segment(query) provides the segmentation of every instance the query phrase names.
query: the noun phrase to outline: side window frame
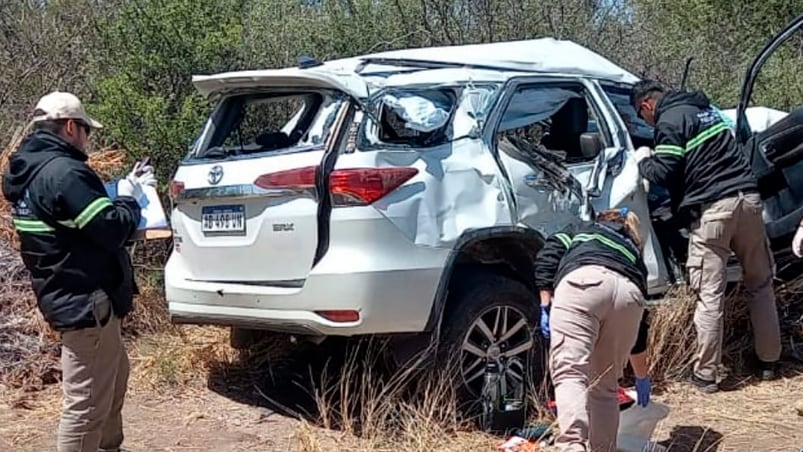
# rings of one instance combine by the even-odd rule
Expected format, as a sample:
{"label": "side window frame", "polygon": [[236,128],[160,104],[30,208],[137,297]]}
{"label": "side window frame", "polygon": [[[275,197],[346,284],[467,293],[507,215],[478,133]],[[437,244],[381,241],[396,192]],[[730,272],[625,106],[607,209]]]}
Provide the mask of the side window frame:
{"label": "side window frame", "polygon": [[377,99],[381,99],[381,95],[392,92],[418,92],[430,90],[435,91],[449,91],[451,96],[453,96],[453,104],[445,128],[443,132],[445,139],[433,144],[423,145],[412,145],[408,143],[390,143],[382,141],[377,137],[377,142],[373,143],[367,138],[367,128],[370,124],[379,129],[380,125],[374,123],[373,115],[363,113],[358,127],[356,139],[356,151],[367,152],[379,150],[398,150],[429,149],[447,144],[452,141],[452,132],[455,115],[459,107],[460,98],[463,87],[458,85],[452,86],[422,87],[411,85],[403,87],[396,87],[382,91],[377,95]]}
{"label": "side window frame", "polygon": [[[611,128],[610,119],[605,113],[605,109],[600,105],[600,101],[592,86],[582,78],[572,77],[525,77],[512,78],[505,87],[503,93],[486,125],[484,135],[486,142],[493,151],[498,156],[495,139],[503,117],[514,97],[523,89],[534,87],[547,88],[559,88],[563,87],[580,88],[583,97],[597,122],[597,127],[602,139],[605,148],[620,146],[619,139],[611,132],[615,129]],[[567,167],[594,165],[598,162],[601,153],[590,159],[579,162],[565,163]]]}
{"label": "side window frame", "polygon": [[[632,139],[630,132],[624,119],[621,113],[617,107],[618,104],[612,99],[612,93],[619,95],[629,95],[631,85],[608,82],[597,83],[597,89],[599,90],[600,96],[608,105],[609,109],[613,112],[613,119],[616,123],[621,135],[620,139],[623,141],[623,146],[628,148],[634,150],[636,146]],[[650,130],[649,137],[642,137],[646,140],[653,140],[653,128],[639,119],[635,118],[641,122]],[[633,115],[636,113],[634,108]]]}

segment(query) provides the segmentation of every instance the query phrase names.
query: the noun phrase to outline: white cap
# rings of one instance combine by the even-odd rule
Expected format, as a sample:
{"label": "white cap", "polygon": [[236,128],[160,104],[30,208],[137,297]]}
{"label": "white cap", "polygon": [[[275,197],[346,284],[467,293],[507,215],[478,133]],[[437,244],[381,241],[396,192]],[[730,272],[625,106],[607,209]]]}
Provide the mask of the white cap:
{"label": "white cap", "polygon": [[98,129],[103,128],[102,124],[88,116],[80,100],[72,93],[55,91],[42,97],[36,105],[35,110],[34,122],[49,120],[71,119],[80,120],[92,128]]}

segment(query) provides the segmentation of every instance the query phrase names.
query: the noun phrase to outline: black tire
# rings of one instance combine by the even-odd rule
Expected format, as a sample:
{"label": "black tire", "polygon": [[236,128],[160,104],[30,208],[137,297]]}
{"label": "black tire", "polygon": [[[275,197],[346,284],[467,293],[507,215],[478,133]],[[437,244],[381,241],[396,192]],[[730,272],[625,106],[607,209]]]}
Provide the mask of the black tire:
{"label": "black tire", "polygon": [[[458,364],[460,368],[455,370],[456,387],[462,412],[471,416],[480,416],[480,424],[484,429],[497,431],[519,426],[526,414],[531,405],[527,399],[534,394],[539,401],[539,394],[546,377],[545,354],[547,348],[538,328],[540,313],[536,294],[524,284],[512,278],[493,273],[473,271],[456,275],[458,279],[452,283],[448,302],[442,325],[442,335],[441,357],[452,357],[452,364]],[[477,335],[483,331],[477,325],[481,319],[498,340],[501,336],[502,329],[491,325],[498,319],[500,312],[507,312],[511,323],[518,324],[522,318],[526,323],[510,338],[497,344],[498,350],[491,352],[491,345],[485,349],[489,356],[512,351],[529,338],[533,346],[525,353],[507,362],[506,366],[515,371],[520,365],[523,370],[525,394],[523,406],[518,414],[495,413],[495,419],[488,419],[482,407],[484,374],[477,383],[476,373],[485,369],[489,359],[485,360],[475,368],[479,356],[464,350],[464,342],[468,339],[471,345],[481,345],[483,338],[487,338],[487,330],[482,337]],[[508,325],[508,330],[512,330],[515,325]]]}

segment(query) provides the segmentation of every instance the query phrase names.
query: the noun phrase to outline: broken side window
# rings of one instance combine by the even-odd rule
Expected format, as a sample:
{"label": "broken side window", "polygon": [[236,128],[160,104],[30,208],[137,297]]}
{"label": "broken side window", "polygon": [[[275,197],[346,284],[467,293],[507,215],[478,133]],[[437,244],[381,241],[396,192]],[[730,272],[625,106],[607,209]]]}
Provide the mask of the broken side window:
{"label": "broken side window", "polygon": [[529,147],[540,147],[567,163],[581,163],[593,161],[609,140],[605,130],[601,129],[597,113],[588,102],[582,86],[567,85],[558,86],[544,85],[532,85],[519,88],[508,104],[497,129],[496,140],[506,139],[510,141],[526,142]]}
{"label": "broken side window", "polygon": [[395,90],[389,91],[380,96],[375,109],[378,125],[367,115],[363,132],[363,139],[368,148],[385,144],[418,147],[436,146],[448,141],[450,136],[450,123],[456,104],[457,94],[452,89],[428,89],[424,90]]}

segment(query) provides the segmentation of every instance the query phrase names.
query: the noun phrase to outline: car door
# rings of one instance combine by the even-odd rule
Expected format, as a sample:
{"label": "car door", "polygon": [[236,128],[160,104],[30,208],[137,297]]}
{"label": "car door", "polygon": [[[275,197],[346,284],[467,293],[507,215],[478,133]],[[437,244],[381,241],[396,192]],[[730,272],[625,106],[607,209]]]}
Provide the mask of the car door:
{"label": "car door", "polygon": [[[571,163],[566,157],[567,153],[557,147],[566,147],[551,135],[551,119],[558,111],[565,111],[564,118],[571,119],[572,114],[570,102],[582,102],[582,85],[573,77],[524,76],[511,79],[506,85],[485,129],[486,138],[509,185],[511,217],[516,224],[527,226],[547,236],[585,217],[589,210],[588,198],[585,188],[593,170],[593,158],[578,158]],[[572,150],[579,154],[579,134]]]}
{"label": "car door", "polygon": [[803,107],[798,108],[763,131],[754,133],[748,121],[746,111],[750,104],[754,86],[763,65],[779,47],[803,27],[803,14],[792,21],[782,30],[768,41],[746,72],[736,113],[736,127],[738,143],[747,156],[758,180],[759,190],[765,205],[764,217],[770,242],[775,255],[778,275],[782,279],[795,276],[799,273],[801,262],[792,255],[790,247],[791,239],[803,216]]}
{"label": "car door", "polygon": [[596,211],[611,208],[627,207],[640,217],[640,233],[644,240],[643,258],[648,271],[648,289],[651,294],[661,293],[667,289],[670,283],[669,273],[659,241],[650,219],[650,211],[648,203],[648,193],[633,156],[634,149],[632,141],[628,133],[628,127],[607,94],[597,81],[587,81],[591,100],[596,103],[595,108],[599,111],[600,121],[605,121],[604,127],[609,130],[611,145],[605,148],[596,160],[589,188],[595,195],[591,200]]}

